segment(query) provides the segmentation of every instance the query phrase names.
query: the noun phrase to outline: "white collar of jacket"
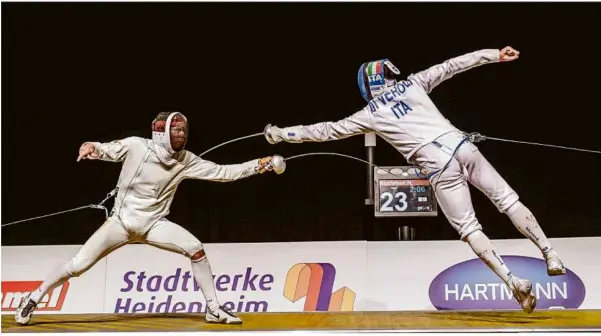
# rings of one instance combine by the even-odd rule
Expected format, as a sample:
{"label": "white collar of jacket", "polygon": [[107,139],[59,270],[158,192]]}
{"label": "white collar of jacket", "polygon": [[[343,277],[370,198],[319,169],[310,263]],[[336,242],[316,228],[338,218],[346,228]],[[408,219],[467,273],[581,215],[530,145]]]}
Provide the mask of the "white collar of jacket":
{"label": "white collar of jacket", "polygon": [[167,149],[163,147],[163,146],[152,141],[152,146],[153,144],[154,151],[161,162],[166,165],[171,166],[177,163],[178,161],[179,154],[184,151],[171,153],[167,151]]}

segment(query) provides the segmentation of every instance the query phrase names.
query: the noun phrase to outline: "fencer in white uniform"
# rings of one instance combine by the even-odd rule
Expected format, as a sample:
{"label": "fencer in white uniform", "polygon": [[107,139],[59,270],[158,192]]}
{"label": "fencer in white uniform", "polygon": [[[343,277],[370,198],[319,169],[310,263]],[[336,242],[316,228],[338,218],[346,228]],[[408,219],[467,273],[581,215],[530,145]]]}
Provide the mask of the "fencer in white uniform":
{"label": "fencer in white uniform", "polygon": [[273,159],[282,157],[276,156],[252,160],[241,164],[221,165],[205,160],[184,149],[188,136],[189,127],[186,117],[178,112],[161,112],[152,123],[152,140],[138,137],[131,137],[107,143],[87,142],[80,147],[78,161],[82,159],[96,159],[113,162],[123,162],[118,182],[118,191],[110,217],[105,222],[88,240],[71,260],[55,269],[37,289],[23,298],[14,316],[18,325],[28,324],[39,300],[50,290],[60,285],[70,278],[83,274],[102,258],[120,247],[130,243],[143,243],[180,254],[190,259],[194,276],[206,300],[206,321],[239,325],[242,321],[228,308],[220,305],[216,293],[211,268],[201,242],[186,229],[166,219],[178,185],[185,179],[193,179],[228,182],[237,180],[275,169]]}
{"label": "fencer in white uniform", "polygon": [[501,50],[489,49],[472,52],[449,60],[407,77],[407,79],[397,82],[395,76],[400,74],[399,70],[387,59],[365,63],[359,68],[358,83],[363,97],[368,103],[366,107],[352,115],[339,121],[281,128],[268,124],[264,131],[266,139],[273,144],[281,141],[296,143],[311,141],[318,142],[342,139],[359,134],[374,132],[397,149],[407,161],[420,167],[433,186],[440,207],[448,220],[473,250],[511,289],[524,311],[531,313],[536,305],[536,299],[531,290],[531,282],[512,274],[482,229],[472,206],[468,182],[483,192],[496,206],[500,212],[507,214],[518,230],[531,240],[541,251],[547,263],[547,271],[549,275],[565,274],[565,268],[531,212],[520,202],[516,193],[484,157],[466,135],[451,124],[439,111],[428,95],[437,85],[459,73],[482,65],[518,59],[519,52],[509,46]]}

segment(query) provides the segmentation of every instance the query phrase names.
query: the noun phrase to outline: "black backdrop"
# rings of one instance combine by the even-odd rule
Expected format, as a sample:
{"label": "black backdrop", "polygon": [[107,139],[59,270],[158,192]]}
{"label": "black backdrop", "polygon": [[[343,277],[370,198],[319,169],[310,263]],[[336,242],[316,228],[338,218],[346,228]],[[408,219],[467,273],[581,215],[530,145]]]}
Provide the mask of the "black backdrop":
{"label": "black backdrop", "polygon": [[[198,153],[229,139],[262,131],[266,123],[284,126],[340,119],[364,107],[356,84],[356,71],[362,62],[387,57],[406,75],[467,52],[510,45],[521,51],[521,58],[515,63],[489,65],[461,74],[438,87],[431,96],[442,112],[460,129],[500,137],[600,150],[599,61],[599,4],[514,3],[128,3],[2,3],[2,223],[98,202],[116,183],[121,165],[103,162],[75,162],[79,145],[85,140],[108,141],[132,135],[150,137],[150,122],[160,110],[182,111],[192,123],[188,149]],[[458,239],[442,215],[432,219],[398,219],[381,221],[365,216],[365,165],[338,157],[310,157],[291,162],[285,175],[262,175],[233,183],[186,181],[179,187],[169,218],[189,229],[204,242],[241,242],[369,239],[394,240],[399,223],[417,226],[417,239]],[[550,237],[601,236],[599,155],[488,141],[478,146],[532,210]],[[47,244],[81,244],[104,221],[101,210],[86,210],[2,228],[2,245]],[[259,137],[224,146],[204,156],[225,165],[277,153],[285,156],[312,151],[334,151],[364,158],[363,136],[322,144],[268,144]],[[478,217],[492,238],[520,238],[512,223],[481,194],[474,190],[473,198]],[[379,140],[375,160],[380,165],[407,164],[390,146]]]}

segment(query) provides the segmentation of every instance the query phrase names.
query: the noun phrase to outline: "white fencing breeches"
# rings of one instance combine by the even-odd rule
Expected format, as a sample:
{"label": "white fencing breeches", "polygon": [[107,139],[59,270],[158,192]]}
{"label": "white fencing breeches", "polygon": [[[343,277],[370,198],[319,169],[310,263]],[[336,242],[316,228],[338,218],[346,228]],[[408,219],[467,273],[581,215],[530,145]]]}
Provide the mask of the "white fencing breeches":
{"label": "white fencing breeches", "polygon": [[203,249],[202,243],[187,230],[179,225],[165,219],[159,220],[144,236],[137,236],[129,232],[121,225],[115,221],[109,218],[84,244],[72,260],[68,263],[67,268],[68,273],[72,276],[78,276],[84,273],[104,257],[118,248],[127,244],[136,242],[143,243],[183,255],[190,258],[199,251]]}
{"label": "white fencing breeches", "polygon": [[181,254],[191,259],[195,254],[203,249],[201,242],[187,230],[179,225],[166,219],[161,219],[149,230],[143,242],[150,245],[169,251]]}
{"label": "white fencing breeches", "polygon": [[461,135],[457,133],[451,133],[440,138],[434,143],[426,145],[417,152],[413,159],[415,163],[432,173],[442,169],[448,161],[447,168],[429,178],[435,188],[435,192],[439,205],[446,217],[463,239],[475,231],[483,229],[477,219],[473,207],[468,182],[469,182],[485,194],[502,213],[506,212],[512,205],[518,201],[518,195],[507,183],[481,153],[476,146],[469,142],[463,143],[452,157],[453,152],[462,139]]}

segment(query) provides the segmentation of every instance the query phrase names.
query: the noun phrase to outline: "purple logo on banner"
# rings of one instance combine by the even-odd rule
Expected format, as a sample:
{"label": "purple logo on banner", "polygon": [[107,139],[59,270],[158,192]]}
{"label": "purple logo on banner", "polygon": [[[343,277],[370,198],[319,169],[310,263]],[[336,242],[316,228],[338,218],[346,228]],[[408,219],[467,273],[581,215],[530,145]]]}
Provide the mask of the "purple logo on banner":
{"label": "purple logo on banner", "polygon": [[[436,276],[430,285],[429,296],[432,303],[438,310],[505,309],[521,309],[510,290],[480,259],[476,258],[451,266]],[[537,309],[562,308],[578,308],[585,299],[585,287],[582,281],[575,273],[568,269],[565,275],[549,277],[546,272],[546,262],[542,259],[520,256],[502,256],[504,261],[512,272],[521,278],[530,280],[533,285],[533,292],[537,299]]]}

